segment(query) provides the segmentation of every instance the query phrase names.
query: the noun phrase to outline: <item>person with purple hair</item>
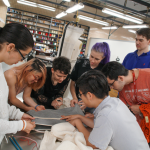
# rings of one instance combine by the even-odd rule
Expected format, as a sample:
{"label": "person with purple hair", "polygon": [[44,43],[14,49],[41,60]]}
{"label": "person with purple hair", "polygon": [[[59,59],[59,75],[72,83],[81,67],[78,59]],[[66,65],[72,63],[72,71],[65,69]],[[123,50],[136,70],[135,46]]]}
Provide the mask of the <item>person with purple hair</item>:
{"label": "person with purple hair", "polygon": [[104,42],[100,42],[102,43],[97,43],[92,47],[89,59],[79,59],[77,60],[75,65],[71,73],[71,80],[70,89],[73,99],[71,101],[71,107],[74,107],[76,103],[77,104],[81,106],[80,108],[86,112],[88,112],[93,113],[94,109],[95,108],[90,108],[86,107],[84,103],[82,101],[79,96],[79,90],[77,86],[76,87],[76,82],[79,77],[84,73],[87,71],[94,69],[95,70],[101,70],[104,65],[109,62],[110,58],[110,49],[108,43]]}

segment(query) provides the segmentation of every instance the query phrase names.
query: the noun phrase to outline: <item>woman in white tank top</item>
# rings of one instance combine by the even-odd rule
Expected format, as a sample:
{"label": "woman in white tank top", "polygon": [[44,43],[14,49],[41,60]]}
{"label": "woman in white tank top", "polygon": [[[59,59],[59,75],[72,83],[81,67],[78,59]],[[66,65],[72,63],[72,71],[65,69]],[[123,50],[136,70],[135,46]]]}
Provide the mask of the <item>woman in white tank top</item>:
{"label": "woman in white tank top", "polygon": [[[45,108],[43,105],[39,105],[30,97],[32,89],[35,91],[39,89],[44,85],[46,77],[46,67],[43,62],[36,58],[34,58],[29,61],[17,67],[12,68],[4,72],[6,73],[4,73],[9,89],[9,103],[14,105],[19,108],[25,111],[26,112],[30,110],[40,111],[41,110],[45,110]],[[16,96],[20,93],[23,92],[23,97],[24,103],[19,100]]]}

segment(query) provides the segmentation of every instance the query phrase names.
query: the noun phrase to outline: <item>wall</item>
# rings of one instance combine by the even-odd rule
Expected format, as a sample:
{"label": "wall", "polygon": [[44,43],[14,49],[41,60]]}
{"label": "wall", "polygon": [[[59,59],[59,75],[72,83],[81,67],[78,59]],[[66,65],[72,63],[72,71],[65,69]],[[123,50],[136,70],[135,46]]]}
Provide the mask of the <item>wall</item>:
{"label": "wall", "polygon": [[[116,40],[131,41],[135,41],[135,35],[134,33],[128,32],[128,30],[126,29],[120,28],[114,32],[109,38],[110,39]],[[85,55],[87,55],[89,44],[90,38],[99,38],[108,39],[109,31],[110,30],[103,30],[99,28],[91,28],[90,31],[87,44]],[[111,31],[111,32],[112,33],[114,30]]]}
{"label": "wall", "polygon": [[2,1],[1,3],[0,1],[0,18],[3,19],[4,23],[0,21],[0,27],[3,27],[5,24],[6,18],[7,8]]}

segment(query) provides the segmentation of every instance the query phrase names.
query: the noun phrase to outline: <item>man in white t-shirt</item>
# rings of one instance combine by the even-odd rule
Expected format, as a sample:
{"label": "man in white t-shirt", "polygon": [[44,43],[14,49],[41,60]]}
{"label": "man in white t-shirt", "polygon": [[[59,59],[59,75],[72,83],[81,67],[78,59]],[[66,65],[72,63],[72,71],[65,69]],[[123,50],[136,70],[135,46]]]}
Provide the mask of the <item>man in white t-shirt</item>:
{"label": "man in white t-shirt", "polygon": [[[118,98],[113,98],[109,96],[108,97],[109,87],[106,77],[99,71],[95,70],[92,70],[85,73],[79,78],[77,82],[77,86],[79,87],[80,96],[83,101],[86,105],[88,107],[95,108],[94,115],[94,121],[89,118],[83,117],[85,116],[76,115],[66,116],[62,116],[62,119],[66,119],[66,121],[68,121],[73,125],[81,132],[83,133],[86,140],[87,145],[92,147],[93,148],[98,148],[101,150],[106,150],[107,146],[111,146],[116,150],[149,150],[149,147],[142,131],[136,120],[135,116],[131,113],[124,103]],[[83,123],[92,128],[94,129],[90,132],[84,127]]]}

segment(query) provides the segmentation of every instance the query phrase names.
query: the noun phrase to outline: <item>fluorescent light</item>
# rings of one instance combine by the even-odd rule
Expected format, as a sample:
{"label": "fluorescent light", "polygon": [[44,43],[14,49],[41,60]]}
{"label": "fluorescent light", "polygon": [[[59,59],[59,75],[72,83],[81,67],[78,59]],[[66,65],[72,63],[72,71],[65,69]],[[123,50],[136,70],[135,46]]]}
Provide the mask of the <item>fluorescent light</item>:
{"label": "fluorescent light", "polygon": [[28,5],[33,7],[37,7],[36,3],[28,1],[22,0],[18,0],[17,3]]}
{"label": "fluorescent light", "polygon": [[67,15],[67,13],[66,12],[62,12],[56,16],[56,18],[60,18]]}
{"label": "fluorescent light", "polygon": [[3,1],[7,7],[10,7],[10,4],[8,0],[3,0]]}
{"label": "fluorescent light", "polygon": [[24,0],[17,0],[17,2],[23,4],[35,7],[37,7],[48,10],[53,11],[55,11],[55,8],[44,5],[39,4],[32,2]]}
{"label": "fluorescent light", "polygon": [[127,30],[132,33],[136,33],[136,31],[134,30]]}
{"label": "fluorescent light", "polygon": [[72,0],[64,0],[62,1],[70,2]]}
{"label": "fluorescent light", "polygon": [[133,17],[129,15],[124,14],[120,12],[110,9],[106,8],[105,8],[101,11],[104,13],[118,17],[122,19],[124,19],[138,24],[142,24],[143,22],[144,21],[138,18]]}
{"label": "fluorescent light", "polygon": [[116,26],[113,26],[109,27],[102,27],[102,29],[118,29],[118,27]]}
{"label": "fluorescent light", "polygon": [[56,9],[52,7],[47,6],[45,5],[37,4],[38,7],[44,9],[50,10],[51,11],[55,11]]}
{"label": "fluorescent light", "polygon": [[79,3],[71,7],[66,10],[67,13],[71,13],[83,8],[84,8],[84,7],[83,3]]}
{"label": "fluorescent light", "polygon": [[81,19],[95,23],[107,26],[109,25],[109,23],[102,21],[92,18],[81,15],[77,16],[80,18],[78,19]]}
{"label": "fluorescent light", "polygon": [[149,28],[149,25],[143,24],[141,25],[124,25],[123,28]]}

